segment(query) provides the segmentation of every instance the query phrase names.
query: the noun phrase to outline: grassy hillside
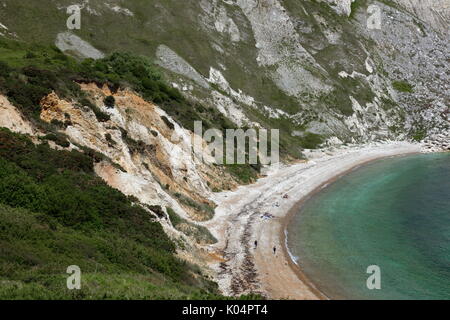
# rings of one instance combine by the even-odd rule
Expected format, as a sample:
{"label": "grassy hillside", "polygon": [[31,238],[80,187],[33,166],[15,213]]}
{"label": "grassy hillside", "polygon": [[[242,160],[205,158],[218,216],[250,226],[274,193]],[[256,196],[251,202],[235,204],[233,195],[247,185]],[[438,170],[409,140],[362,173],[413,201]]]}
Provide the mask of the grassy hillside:
{"label": "grassy hillside", "polygon": [[[121,50],[155,58],[155,53],[158,46],[164,44],[188,60],[190,64],[204,76],[208,76],[210,66],[219,69],[218,60],[228,66],[224,74],[234,88],[241,88],[265,103],[275,103],[277,107],[295,110],[295,100],[285,94],[275,86],[272,80],[257,66],[256,59],[255,43],[249,23],[243,14],[232,6],[227,6],[236,20],[240,22],[241,32],[247,34],[246,41],[231,44],[229,38],[214,30],[199,27],[198,16],[203,12],[200,1],[182,1],[176,0],[154,1],[143,0],[123,1],[107,1],[91,0],[89,4],[90,12],[86,7],[82,11],[82,25],[80,30],[74,30],[75,34],[106,54]],[[14,30],[24,41],[53,44],[58,34],[67,31],[66,22],[69,16],[64,8],[75,3],[69,0],[46,0],[21,2],[12,0],[5,0],[6,6],[0,13],[0,21],[7,26],[14,26]],[[128,9],[132,12],[132,16],[115,12],[105,5],[106,3]],[[230,54],[224,55],[214,49],[215,42]],[[23,18],[15,20],[11,13]],[[29,27],[33,25],[33,33]],[[243,72],[244,67],[247,72]]]}
{"label": "grassy hillside", "polygon": [[[326,1],[310,0],[256,1],[254,7],[245,5],[253,2],[180,0],[93,0],[81,2],[81,30],[68,30],[66,23],[69,17],[65,9],[74,3],[70,0],[50,0],[30,1],[3,0],[0,21],[7,29],[1,29],[4,37],[26,42],[53,45],[69,34],[82,40],[107,55],[120,50],[156,60],[160,46],[168,47],[204,78],[208,78],[211,68],[220,71],[232,89],[254,98],[256,106],[249,106],[230,95],[233,105],[240,109],[248,120],[257,122],[266,128],[280,129],[281,153],[297,158],[301,157],[302,148],[318,148],[331,137],[337,137],[344,143],[359,142],[400,137],[408,132],[409,106],[422,103],[407,100],[417,94],[420,99],[420,83],[433,83],[443,71],[420,72],[416,75],[430,74],[430,79],[419,80],[411,78],[411,70],[423,68],[417,60],[412,68],[403,59],[418,49],[410,45],[419,43],[424,49],[431,46],[421,41],[429,31],[427,26],[390,0],[381,0],[377,2],[383,10],[383,16],[391,16],[392,23],[385,23],[383,32],[372,32],[366,28],[366,10],[371,1],[359,0],[352,2],[351,16],[339,15]],[[185,73],[170,67],[169,62],[162,71],[166,78],[182,87],[192,85],[194,90],[188,90],[203,106],[191,105],[197,115],[213,114],[206,123],[220,128],[228,120],[221,118],[216,121],[218,103],[211,98],[211,91],[224,92],[213,85],[208,89],[199,86]],[[191,125],[194,115],[178,106],[169,110]],[[3,52],[0,47],[0,54],[11,61],[27,52]],[[405,40],[413,35],[415,40],[401,45],[394,37],[399,32]],[[371,111],[358,115],[355,111],[354,102]],[[311,59],[296,58],[299,48],[305,49]],[[445,61],[444,55],[433,53],[428,61]],[[230,34],[230,20],[234,26],[239,38],[234,40]],[[390,123],[386,124],[378,120],[385,112]],[[80,55],[75,47],[65,52],[74,56]],[[356,130],[352,123],[358,119],[363,130]],[[282,112],[273,118],[266,108]],[[423,90],[433,99],[437,94],[430,90]],[[408,82],[412,87],[399,84],[399,80]],[[432,125],[427,121],[423,121],[424,128]],[[440,42],[431,38],[432,42],[441,47]],[[342,77],[343,70],[352,77]],[[159,101],[164,95],[152,97]],[[447,52],[443,46],[437,52]],[[257,19],[268,21],[262,25]],[[309,87],[317,81],[317,88]],[[277,24],[277,19],[286,23]]]}
{"label": "grassy hillside", "polygon": [[[50,133],[52,138],[64,146],[64,139],[58,131],[58,127],[65,125],[56,123],[49,124],[41,121],[39,101],[46,95],[54,91],[62,98],[78,101],[81,105],[90,107],[100,121],[107,121],[110,117],[99,110],[75,82],[94,82],[100,85],[106,84],[114,90],[120,87],[133,89],[145,99],[157,104],[186,129],[193,130],[195,120],[202,121],[204,130],[211,128],[217,128],[221,130],[237,128],[231,121],[214,108],[203,104],[186,99],[178,90],[169,86],[159,69],[149,58],[128,53],[114,53],[101,60],[88,59],[79,61],[65,55],[57,48],[52,46],[29,44],[12,40],[0,39],[0,92],[5,95],[21,110],[23,114],[37,126]],[[242,165],[238,170],[231,166],[227,167],[232,174],[243,183],[251,182],[256,178],[258,170],[248,165]],[[281,147],[285,154],[289,149],[282,138]]]}
{"label": "grassy hillside", "polygon": [[[215,284],[203,278],[198,269],[174,257],[175,245],[165,234],[160,224],[153,221],[152,215],[118,191],[108,186],[94,174],[91,158],[79,152],[55,151],[46,144],[36,146],[25,137],[0,128],[0,277],[5,284],[0,287],[0,298],[41,298],[50,299],[83,298],[95,299],[104,298],[156,299],[163,298],[203,298],[214,297],[217,293]],[[83,273],[82,291],[72,292],[65,289],[66,268],[72,264],[80,266]]]}
{"label": "grassy hillside", "polygon": [[[200,1],[193,0],[185,1],[174,0],[162,1],[117,1],[91,1],[82,11],[82,29],[70,31],[107,55],[119,50],[129,52],[155,59],[158,46],[165,45],[182,57],[203,76],[207,78],[211,67],[221,71],[234,90],[240,89],[246,94],[255,98],[258,108],[250,108],[244,105],[239,105],[250,120],[260,123],[263,127],[280,129],[281,150],[283,154],[298,158],[302,157],[301,148],[317,148],[325,137],[314,140],[301,138],[291,134],[295,132],[303,132],[308,129],[307,125],[314,121],[323,122],[329,110],[346,115],[352,114],[351,103],[347,94],[353,94],[360,101],[368,102],[367,93],[371,93],[365,84],[358,81],[356,85],[341,86],[335,70],[342,66],[329,65],[331,58],[342,55],[342,59],[346,60],[350,52],[358,69],[363,69],[364,63],[359,57],[363,54],[357,41],[350,34],[346,40],[351,40],[351,49],[337,45],[328,46],[321,25],[313,18],[315,14],[326,16],[329,22],[337,19],[351,30],[353,26],[339,17],[326,5],[312,1],[288,1],[284,3],[292,14],[294,18],[314,25],[312,33],[303,35],[306,41],[302,45],[314,52],[316,47],[324,47],[314,56],[328,73],[328,79],[323,79],[324,73],[319,76],[328,85],[333,84],[336,88],[330,93],[322,96],[311,93],[305,93],[299,98],[287,93],[278,86],[271,75],[276,67],[260,66],[257,61],[258,54],[257,45],[250,21],[238,7],[223,3],[228,15],[238,25],[241,38],[240,42],[231,42],[228,35],[217,31],[213,26],[214,22],[209,22],[210,26],[201,21],[209,15]],[[24,41],[54,44],[58,34],[67,32],[66,21],[68,17],[64,9],[73,3],[68,0],[42,0],[39,4],[29,2],[23,3],[11,0],[5,0],[6,4],[4,11],[0,13],[0,21],[8,26],[12,26],[15,33]],[[189,109],[195,109],[201,114],[213,114],[212,119],[220,119],[206,121],[206,126],[212,125],[218,129],[231,124],[219,114],[214,106],[206,105],[201,108],[195,104]],[[278,118],[270,118],[264,110],[265,105],[282,110],[287,113]],[[182,111],[177,113],[188,128],[192,127],[193,117],[189,112]],[[204,101],[210,97],[210,91],[202,88],[196,88],[194,95]],[[164,74],[174,81],[190,81],[165,69]],[[110,8],[116,5],[131,11],[132,15],[116,12]],[[24,18],[19,20],[12,18],[12,12]],[[40,32],[30,32],[31,25]],[[367,95],[360,100],[359,91]],[[305,64],[304,69],[317,68]],[[305,7],[310,14],[305,14]]]}
{"label": "grassy hillside", "polygon": [[[110,118],[97,108],[75,82],[95,82],[100,85],[107,84],[112,88],[127,87],[134,89],[146,99],[157,103],[179,122],[188,128],[196,120],[202,120],[206,126],[228,128],[233,125],[217,112],[186,100],[178,91],[168,86],[158,70],[147,57],[117,53],[99,61],[87,60],[81,62],[66,56],[53,46],[27,44],[22,42],[0,39],[0,93],[4,95],[35,125],[48,134],[40,138],[41,144],[36,145],[27,137],[0,127],[0,283],[0,299],[203,299],[220,298],[216,284],[204,277],[198,267],[182,261],[175,256],[176,245],[169,239],[151,213],[139,205],[137,199],[127,197],[101,180],[93,171],[93,163],[104,159],[103,155],[83,147],[78,151],[57,151],[49,147],[48,140],[65,148],[69,145],[67,138],[59,129],[71,123],[46,123],[40,119],[40,100],[52,91],[64,98],[73,100],[92,109],[100,122]],[[69,291],[66,287],[66,267],[77,264],[82,270],[82,291]],[[180,221],[178,228],[186,228],[202,241],[211,242],[207,232]],[[256,176],[256,170],[249,166],[243,166],[235,175],[247,181]]]}

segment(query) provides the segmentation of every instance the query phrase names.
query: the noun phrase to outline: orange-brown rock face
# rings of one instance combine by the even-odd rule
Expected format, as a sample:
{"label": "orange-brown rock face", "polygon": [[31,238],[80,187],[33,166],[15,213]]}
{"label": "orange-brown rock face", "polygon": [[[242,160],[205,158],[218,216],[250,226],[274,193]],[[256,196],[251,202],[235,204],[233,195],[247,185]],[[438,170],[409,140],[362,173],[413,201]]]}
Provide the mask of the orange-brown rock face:
{"label": "orange-brown rock face", "polygon": [[[220,168],[206,165],[193,155],[191,143],[192,133],[182,128],[157,106],[145,100],[130,90],[120,90],[113,93],[106,85],[100,88],[95,84],[79,84],[99,109],[111,116],[108,122],[99,122],[93,112],[87,107],[63,100],[53,92],[41,100],[41,119],[47,122],[57,121],[69,123],[62,129],[72,144],[90,148],[107,156],[112,162],[122,167],[124,171],[119,170],[111,164],[103,163],[96,166],[97,173],[112,186],[129,195],[135,196],[144,203],[172,208],[182,216],[198,220],[210,219],[214,205],[209,199],[211,188],[232,188],[236,186],[236,182]],[[115,106],[111,108],[105,107],[103,100],[110,95],[115,98]],[[168,126],[167,121],[171,122],[174,126]]]}

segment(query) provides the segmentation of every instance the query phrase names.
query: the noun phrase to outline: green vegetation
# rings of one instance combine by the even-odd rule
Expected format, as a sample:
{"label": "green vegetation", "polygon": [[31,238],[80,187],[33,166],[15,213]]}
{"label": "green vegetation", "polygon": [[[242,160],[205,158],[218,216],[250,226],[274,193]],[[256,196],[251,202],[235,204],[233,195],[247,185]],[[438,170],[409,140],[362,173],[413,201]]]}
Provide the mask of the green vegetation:
{"label": "green vegetation", "polygon": [[385,111],[390,110],[394,108],[398,107],[398,104],[394,101],[391,99],[385,97],[381,97],[381,106]]}
{"label": "green vegetation", "polygon": [[260,169],[256,169],[252,166],[246,166],[235,164],[228,164],[224,166],[227,168],[227,169],[236,179],[245,184],[249,184],[255,182],[258,176],[259,170]]}
{"label": "green vegetation", "polygon": [[411,134],[412,139],[418,142],[422,141],[427,135],[427,130],[424,128],[420,126],[418,126],[420,127],[413,132]]}
{"label": "green vegetation", "polygon": [[51,133],[41,137],[42,140],[46,140],[55,142],[58,145],[64,148],[66,148],[70,146],[70,144],[65,137],[65,136],[59,133]]}
{"label": "green vegetation", "polygon": [[356,0],[351,3],[351,10],[350,19],[354,19],[356,15],[357,12],[362,8],[368,7],[367,6],[367,0]]}
{"label": "green vegetation", "polygon": [[[63,146],[67,146],[65,139],[58,131],[62,125],[58,123],[48,124],[40,119],[40,101],[46,95],[54,91],[62,98],[78,101],[78,105],[90,108],[94,113],[99,121],[108,121],[111,117],[100,110],[80,88],[75,82],[94,82],[100,85],[107,84],[113,91],[121,87],[129,87],[141,94],[144,99],[157,103],[172,117],[185,128],[192,130],[196,120],[202,121],[204,130],[211,128],[217,128],[221,130],[236,128],[231,121],[214,108],[192,102],[184,98],[178,90],[169,86],[163,78],[157,67],[147,57],[134,55],[127,53],[114,53],[104,59],[98,60],[87,59],[81,62],[66,56],[55,47],[35,46],[4,39],[0,39],[0,92],[4,94],[37,126],[55,136],[59,137],[55,142]],[[138,142],[128,141],[133,150],[140,151],[143,145]],[[247,171],[250,175],[255,175],[254,171],[249,165],[243,165],[240,171]],[[115,102],[113,97],[106,97],[105,106],[113,107]],[[163,121],[173,130],[175,125],[166,118],[162,117]]]}
{"label": "green vegetation", "polygon": [[115,98],[112,96],[107,96],[104,101],[106,107],[111,108],[113,108],[115,105]]}
{"label": "green vegetation", "polygon": [[81,77],[76,73],[81,70],[81,65],[75,60],[64,55],[60,50],[55,47],[35,46],[4,39],[0,39],[0,92],[8,97],[11,102],[22,111],[25,116],[37,126],[44,130],[55,132],[58,128],[58,124],[49,125],[40,119],[40,102],[43,97],[54,91],[62,98],[73,99],[79,102],[79,104],[91,108],[96,115],[99,121],[105,121],[109,120],[109,116],[98,109],[88,98],[80,88],[74,81]]}
{"label": "green vegetation", "polygon": [[349,97],[346,93],[348,93],[344,90],[338,90],[336,89],[329,93],[327,93],[319,97],[319,100],[323,105],[328,106],[333,106],[333,108],[337,109],[343,114],[347,116],[351,116],[353,113],[352,103]]}
{"label": "green vegetation", "polygon": [[[84,232],[63,226],[45,215],[7,206],[0,204],[0,228],[2,232],[0,236],[0,299],[172,299],[201,299],[222,298],[215,294],[215,285],[199,277],[197,268],[186,263],[178,262],[181,268],[187,271],[178,279],[167,276],[167,272],[158,272],[148,267],[148,260],[157,257],[157,251],[112,232]],[[77,264],[82,270],[82,290],[69,291],[66,287],[66,267]],[[196,280],[191,276],[190,272],[197,275]]]}
{"label": "green vegetation", "polygon": [[[0,277],[8,280],[9,285],[0,287],[0,298],[77,298],[97,299],[102,298],[167,298],[216,297],[216,286],[202,277],[197,269],[174,257],[175,246],[148,212],[118,191],[108,186],[94,174],[92,159],[85,154],[75,151],[54,151],[46,143],[36,146],[27,138],[4,129],[0,129],[0,240]],[[79,265],[85,275],[83,288],[78,294],[65,290],[65,269],[72,264]],[[135,287],[143,278],[148,280]]]}
{"label": "green vegetation", "polygon": [[207,220],[212,218],[214,214],[214,208],[213,208],[209,205],[205,203],[199,203],[184,195],[180,193],[175,193],[174,195],[179,201],[182,204],[192,208],[197,212],[202,214],[204,220]]}
{"label": "green vegetation", "polygon": [[395,90],[406,93],[412,93],[414,92],[413,87],[412,85],[405,81],[393,81],[392,84]]}
{"label": "green vegetation", "polygon": [[319,135],[312,133],[308,132],[301,138],[302,142],[302,146],[307,149],[314,149],[324,142],[323,138]]}
{"label": "green vegetation", "polygon": [[[104,59],[98,60],[87,59],[81,62],[66,56],[56,47],[35,46],[4,39],[0,39],[0,89],[28,118],[33,119],[38,125],[45,126],[39,118],[40,110],[39,101],[53,90],[61,97],[76,100],[81,105],[91,108],[100,121],[107,121],[109,116],[101,112],[89,99],[75,82],[94,82],[100,85],[107,84],[114,90],[120,87],[130,87],[142,95],[144,99],[157,103],[186,128],[193,130],[194,120],[201,120],[207,128],[228,128],[232,126],[231,122],[219,112],[212,108],[205,108],[197,103],[193,103],[185,99],[177,89],[170,87],[162,77],[158,69],[147,57],[134,55],[127,53],[114,53]],[[106,97],[105,106],[113,107],[115,102],[113,97]]]}
{"label": "green vegetation", "polygon": [[189,236],[193,237],[198,243],[205,244],[212,244],[217,242],[217,239],[211,234],[207,228],[194,224],[183,219],[178,215],[176,213],[172,208],[168,207],[166,209],[169,216],[170,220],[175,228]]}
{"label": "green vegetation", "polygon": [[105,138],[108,142],[110,146],[113,146],[117,144],[116,141],[114,141],[110,133],[106,133],[108,134],[105,134]]}

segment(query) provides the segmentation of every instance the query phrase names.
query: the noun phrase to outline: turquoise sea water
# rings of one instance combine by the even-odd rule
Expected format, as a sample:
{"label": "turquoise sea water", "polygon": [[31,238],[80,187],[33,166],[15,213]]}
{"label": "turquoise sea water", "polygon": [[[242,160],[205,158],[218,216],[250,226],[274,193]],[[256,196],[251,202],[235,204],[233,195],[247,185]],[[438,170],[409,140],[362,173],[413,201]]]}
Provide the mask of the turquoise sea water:
{"label": "turquoise sea water", "polygon": [[[307,201],[288,227],[288,248],[305,274],[321,291],[331,298],[346,299],[450,299],[450,154],[416,155],[379,160],[357,169],[333,183]],[[365,282],[369,276],[366,272],[369,265],[378,265],[381,271],[381,290],[368,290]]]}

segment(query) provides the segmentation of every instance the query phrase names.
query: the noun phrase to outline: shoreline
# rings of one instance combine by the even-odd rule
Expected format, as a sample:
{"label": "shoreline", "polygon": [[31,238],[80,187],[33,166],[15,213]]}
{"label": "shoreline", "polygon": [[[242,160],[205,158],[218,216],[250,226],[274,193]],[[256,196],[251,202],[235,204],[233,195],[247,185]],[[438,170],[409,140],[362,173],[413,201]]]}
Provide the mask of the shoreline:
{"label": "shoreline", "polygon": [[[291,257],[287,245],[287,227],[293,217],[304,203],[318,192],[344,175],[373,161],[385,158],[420,153],[422,145],[402,142],[380,144],[373,144],[314,155],[309,161],[284,167],[276,172],[258,180],[255,184],[240,187],[236,190],[215,194],[213,199],[218,205],[215,217],[204,224],[218,240],[216,244],[207,249],[223,257],[222,261],[209,264],[216,273],[216,279],[222,292],[227,295],[233,296],[251,293],[258,293],[270,299],[304,299],[313,300],[329,298],[317,288],[312,280],[307,277]],[[255,249],[254,241],[258,242]],[[277,252],[272,251],[275,246]],[[282,197],[288,195],[287,199]]]}
{"label": "shoreline", "polygon": [[306,276],[300,266],[294,260],[294,258],[289,249],[288,244],[288,230],[287,232],[288,224],[291,222],[295,215],[299,214],[302,206],[309,200],[341,178],[350,173],[376,161],[390,158],[410,156],[416,154],[421,154],[418,152],[412,152],[410,153],[404,153],[396,155],[383,156],[365,161],[365,162],[357,164],[353,167],[338,175],[331,178],[323,183],[297,202],[289,211],[283,219],[283,229],[284,231],[280,236],[284,244],[283,248],[285,256],[291,261],[288,262],[292,270],[298,275],[301,280],[305,282],[317,296],[320,300],[331,300],[332,298],[328,296],[316,286],[312,280]]}

